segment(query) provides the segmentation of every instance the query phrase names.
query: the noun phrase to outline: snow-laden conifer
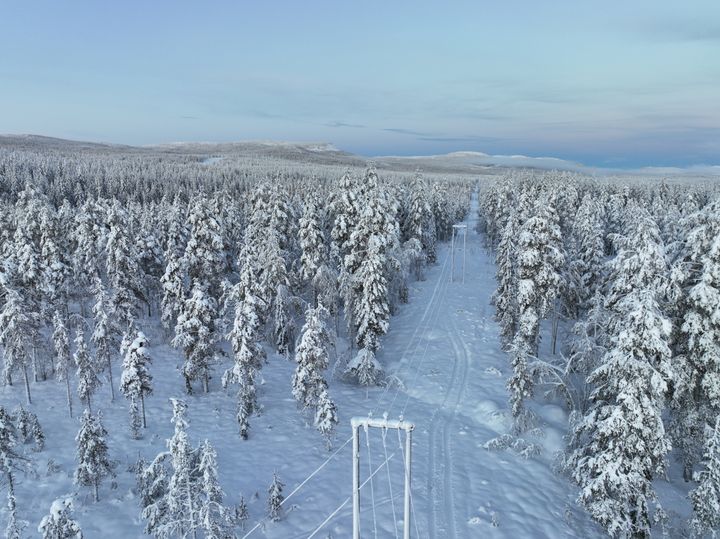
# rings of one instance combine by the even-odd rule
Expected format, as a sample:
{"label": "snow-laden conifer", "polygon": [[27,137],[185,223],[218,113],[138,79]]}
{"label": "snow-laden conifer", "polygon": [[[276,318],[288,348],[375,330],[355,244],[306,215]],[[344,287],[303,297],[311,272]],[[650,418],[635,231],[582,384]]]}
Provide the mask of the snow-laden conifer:
{"label": "snow-laden conifer", "polygon": [[126,213],[115,199],[109,209],[108,220],[109,231],[105,248],[106,252],[106,272],[112,291],[110,303],[119,326],[125,329],[137,316],[137,304],[139,300],[147,302],[142,281],[141,271],[138,264],[138,257],[135,245],[131,242],[128,232],[128,221]]}
{"label": "snow-laden conifer", "polygon": [[284,485],[280,480],[276,472],[273,475],[273,481],[268,489],[267,512],[268,517],[273,521],[276,522],[282,519],[282,504],[284,500],[283,491]]}
{"label": "snow-laden conifer", "polygon": [[316,406],[320,395],[327,385],[322,372],[327,368],[329,360],[328,350],[330,343],[330,337],[325,324],[325,320],[328,314],[326,309],[321,305],[315,308],[309,308],[306,312],[306,318],[299,344],[296,351],[295,360],[297,364],[292,380],[292,393],[301,408],[307,408]]}
{"label": "snow-laden conifer", "polygon": [[102,424],[100,414],[93,416],[89,410],[85,410],[81,420],[81,426],[76,438],[77,446],[77,460],[78,464],[74,476],[75,484],[93,487],[95,502],[99,501],[99,486],[103,479],[112,473],[113,466],[108,455],[108,447],[106,441],[107,432]]}
{"label": "snow-laden conifer", "polygon": [[110,311],[111,307],[104,287],[100,278],[96,277],[93,282],[92,291],[95,297],[95,302],[92,309],[94,320],[93,332],[91,336],[91,340],[95,348],[96,364],[99,370],[106,368],[108,375],[108,382],[110,387],[111,397],[111,402],[114,401],[114,385],[112,367],[112,350],[116,341],[116,334],[118,330],[113,323],[110,316]]}
{"label": "snow-laden conifer", "polygon": [[330,448],[332,436],[335,428],[338,422],[337,411],[335,404],[330,397],[326,387],[323,387],[321,390],[317,400],[314,422],[316,428],[325,439],[327,447]]}
{"label": "snow-laden conifer", "polygon": [[185,416],[187,407],[186,403],[178,399],[171,399],[173,407],[173,416],[172,421],[175,426],[174,434],[168,441],[168,446],[173,472],[169,480],[167,490],[167,518],[159,527],[156,533],[160,537],[195,537],[201,526],[199,514],[201,503],[201,488],[196,462],[197,458],[189,442],[186,430],[188,425]]}
{"label": "snow-laden conifer", "polygon": [[14,413],[16,425],[17,435],[20,441],[25,444],[34,443],[34,451],[42,451],[45,445],[45,436],[39,421],[37,415],[31,411],[25,409],[20,404]]}
{"label": "snow-laden conifer", "polygon": [[217,458],[216,452],[206,439],[200,449],[200,459],[198,471],[200,478],[201,497],[200,501],[199,516],[203,532],[206,539],[227,539],[233,537],[230,515],[223,503],[224,494],[218,481]]}
{"label": "snow-laden conifer", "polygon": [[0,313],[0,343],[3,347],[3,356],[4,360],[3,375],[6,384],[12,384],[12,375],[17,369],[22,372],[25,388],[26,399],[28,404],[32,403],[28,373],[28,368],[32,362],[34,354],[34,348],[38,338],[39,313],[28,310],[29,306],[24,295],[18,290],[5,283],[5,302]]}
{"label": "snow-laden conifer", "polygon": [[73,519],[73,514],[74,506],[71,498],[62,498],[54,501],[51,505],[50,510],[48,515],[44,516],[38,527],[38,531],[41,535],[42,539],[83,539],[82,530],[79,523]]}
{"label": "snow-laden conifer", "polygon": [[320,267],[326,262],[327,254],[324,235],[322,230],[317,197],[313,193],[307,197],[304,207],[303,214],[300,220],[299,227],[299,237],[302,254],[300,259],[301,271],[301,278],[307,283],[312,283],[316,276]]}
{"label": "snow-laden conifer", "polygon": [[53,332],[52,336],[55,353],[55,372],[58,379],[65,382],[67,406],[70,417],[72,417],[72,395],[70,387],[70,376],[71,358],[69,340],[69,336],[66,322],[60,312],[56,310],[53,317]]}
{"label": "snow-laden conifer", "polygon": [[209,387],[210,368],[216,356],[217,326],[218,313],[216,301],[209,295],[205,285],[195,284],[191,294],[184,302],[175,327],[175,335],[172,345],[183,350],[185,359],[182,369],[187,394],[192,394],[192,382],[196,380],[202,380],[204,391],[208,393]]}
{"label": "snow-laden conifer", "polygon": [[704,469],[697,474],[699,485],[688,495],[693,507],[694,515],[691,524],[692,529],[699,537],[709,533],[714,538],[720,531],[720,418],[716,418],[714,428],[708,428],[709,432],[703,461]]}
{"label": "snow-laden conifer", "polygon": [[161,320],[164,327],[169,328],[174,328],[177,321],[178,316],[182,309],[183,302],[185,297],[185,289],[184,276],[181,261],[174,249],[169,249],[165,254],[166,264],[165,271],[160,279],[162,292],[161,305]]}
{"label": "snow-laden conifer", "polygon": [[662,412],[667,385],[661,372],[667,372],[670,359],[669,339],[670,323],[660,312],[653,291],[647,288],[631,292],[616,305],[623,314],[621,329],[611,340],[610,347],[601,364],[587,380],[596,387],[591,397],[591,406],[574,430],[574,449],[569,460],[573,477],[581,487],[580,502],[612,536],[645,536],[650,534],[652,505],[658,503],[651,480],[664,472],[666,454],[672,449],[663,424]]}
{"label": "snow-laden conifer", "polygon": [[130,420],[131,432],[134,438],[140,437],[140,427],[146,428],[145,395],[152,393],[152,376],[148,369],[151,359],[148,352],[148,341],[142,332],[138,331],[125,341],[129,343],[124,352],[123,368],[120,383],[120,389],[123,394],[130,402]]}
{"label": "snow-laden conifer", "polygon": [[360,349],[355,358],[348,364],[347,372],[354,377],[363,385],[376,384],[383,371],[374,356],[379,346],[379,338],[386,333],[389,325],[389,306],[387,302],[387,283],[384,273],[385,256],[382,249],[382,239],[376,236],[372,236],[368,244],[368,251],[358,270],[356,278],[362,285],[361,294],[354,306],[354,317],[357,322],[357,342]]}
{"label": "snow-laden conifer", "polygon": [[245,256],[239,282],[232,291],[235,301],[235,314],[233,327],[228,336],[232,347],[234,362],[233,366],[224,373],[222,381],[223,387],[233,384],[239,386],[237,397],[238,401],[237,416],[241,438],[247,439],[249,427],[249,417],[257,408],[256,384],[255,379],[265,357],[265,353],[259,341],[261,303],[256,294],[256,285],[252,280],[252,260],[249,256]]}
{"label": "snow-laden conifer", "polygon": [[495,258],[497,287],[492,299],[496,309],[496,316],[500,326],[500,332],[502,340],[504,346],[508,346],[515,335],[518,315],[517,298],[518,277],[517,272],[517,249],[516,245],[519,229],[518,212],[511,208],[507,221],[502,231],[501,238],[497,248]]}
{"label": "snow-laden conifer", "polygon": [[92,412],[91,401],[92,396],[101,384],[96,372],[96,366],[88,350],[84,332],[81,326],[78,326],[76,330],[75,345],[76,347],[73,358],[77,369],[76,375],[78,380],[77,390],[79,399],[87,405],[89,411]]}

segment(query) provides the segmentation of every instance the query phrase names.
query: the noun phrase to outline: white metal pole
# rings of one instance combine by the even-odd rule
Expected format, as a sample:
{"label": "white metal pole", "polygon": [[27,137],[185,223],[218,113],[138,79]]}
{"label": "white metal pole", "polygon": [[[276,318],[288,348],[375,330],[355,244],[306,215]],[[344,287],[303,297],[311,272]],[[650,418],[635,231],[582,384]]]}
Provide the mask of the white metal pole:
{"label": "white metal pole", "polygon": [[462,282],[464,285],[465,281],[465,273],[466,251],[466,247],[467,229],[467,225],[464,229],[463,244],[463,269]]}
{"label": "white metal pole", "polygon": [[360,489],[359,478],[360,466],[359,443],[359,425],[353,425],[353,539],[360,539]]}
{"label": "white metal pole", "polygon": [[403,539],[410,539],[410,518],[411,510],[410,506],[411,500],[411,449],[412,445],[411,441],[412,437],[412,429],[408,429],[406,432],[406,438],[405,442],[406,447],[405,454],[405,481],[404,504],[404,524]]}
{"label": "white metal pole", "polygon": [[451,269],[450,280],[451,284],[453,282],[454,266],[454,256],[455,252],[454,245],[455,233],[455,229],[454,226],[452,230],[451,249]]}

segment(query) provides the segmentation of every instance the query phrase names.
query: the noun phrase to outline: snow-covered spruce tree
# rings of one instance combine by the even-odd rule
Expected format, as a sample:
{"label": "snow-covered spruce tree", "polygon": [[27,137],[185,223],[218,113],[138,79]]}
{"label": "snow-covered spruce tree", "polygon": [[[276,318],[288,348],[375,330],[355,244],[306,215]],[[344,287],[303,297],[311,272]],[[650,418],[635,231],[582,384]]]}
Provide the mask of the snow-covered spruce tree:
{"label": "snow-covered spruce tree", "polygon": [[671,448],[662,420],[662,412],[667,385],[662,373],[669,371],[670,355],[669,345],[670,322],[660,313],[653,289],[645,288],[632,291],[615,306],[623,316],[618,333],[611,338],[611,346],[600,365],[590,376],[588,381],[596,386],[589,410],[574,428],[571,453],[568,462],[573,477],[581,487],[580,502],[612,536],[643,537],[650,535],[650,506],[657,503],[651,480],[665,472],[665,456]]}
{"label": "snow-covered spruce tree", "polygon": [[431,204],[432,209],[436,226],[436,231],[437,239],[443,241],[449,239],[452,233],[453,220],[448,207],[448,202],[445,190],[447,188],[441,184],[445,182],[435,182],[432,187]]}
{"label": "snow-covered spruce tree", "polygon": [[130,424],[132,436],[136,439],[140,437],[140,427],[146,428],[145,395],[152,393],[152,377],[148,369],[151,360],[148,351],[148,341],[142,332],[138,331],[134,335],[126,340],[129,344],[124,352],[123,367],[120,384],[120,390],[126,398],[130,400]]}
{"label": "snow-covered spruce tree", "polygon": [[[37,325],[39,326],[44,287],[45,269],[42,259],[40,245],[40,230],[37,218],[38,213],[29,215],[25,212],[32,207],[35,211],[42,212],[41,205],[37,200],[29,200],[26,205],[20,197],[16,206],[25,207],[19,214],[12,249],[10,253],[15,270],[13,274],[11,284],[23,295],[24,310],[28,316],[37,317]],[[43,365],[38,364],[34,350],[32,354],[33,373],[35,382],[44,377]]]}
{"label": "snow-covered spruce tree", "polygon": [[505,225],[502,231],[501,238],[497,248],[495,258],[497,287],[492,299],[496,309],[496,316],[500,326],[501,339],[504,347],[508,347],[512,341],[516,331],[518,313],[517,300],[517,289],[518,285],[516,244],[519,227],[518,215],[512,206]]}
{"label": "snow-covered spruce tree", "polygon": [[[327,252],[323,230],[322,229],[317,197],[311,193],[306,199],[302,216],[300,220],[299,229],[299,235],[300,245],[302,252],[300,260],[301,270],[301,277],[304,281],[312,286],[315,279],[321,266],[325,264],[327,259]],[[317,291],[313,289],[313,297],[316,300]]]}
{"label": "snow-covered spruce tree", "polygon": [[233,327],[228,336],[232,347],[234,359],[234,365],[224,373],[222,381],[223,387],[233,384],[239,385],[237,397],[238,401],[237,416],[241,438],[247,439],[248,435],[250,415],[258,409],[255,379],[265,357],[265,353],[260,343],[260,318],[261,306],[256,291],[256,284],[252,280],[252,260],[249,256],[245,256],[242,265],[240,280],[234,287],[233,293],[235,304],[235,315]]}
{"label": "snow-covered spruce tree", "polygon": [[347,373],[358,380],[361,385],[373,385],[377,383],[383,370],[375,358],[375,354],[379,346],[379,338],[386,333],[389,325],[389,306],[387,302],[387,290],[386,279],[384,275],[385,259],[381,237],[373,235],[368,242],[368,249],[355,278],[362,283],[362,292],[354,306],[354,315],[357,325],[357,342],[360,349],[355,358],[348,364]]}
{"label": "snow-covered spruce tree", "polygon": [[299,310],[302,300],[293,294],[288,286],[284,284],[280,284],[276,289],[275,295],[272,299],[272,305],[273,339],[277,352],[288,357],[293,351],[295,339],[296,327],[295,313]]}
{"label": "snow-covered spruce tree", "polygon": [[712,426],[714,420],[720,413],[720,239],[716,238],[707,254],[701,258],[701,269],[699,281],[689,290],[686,300],[686,310],[681,328],[681,336],[686,338],[686,353],[677,359],[676,370],[679,374],[673,397],[678,411],[675,428],[678,432],[675,437],[681,439],[680,443],[686,468],[685,473],[686,478],[690,478],[693,465],[701,453],[704,442],[705,425]]}
{"label": "snow-covered spruce tree", "polygon": [[236,507],[234,512],[233,519],[237,526],[239,526],[243,532],[245,528],[245,524],[249,517],[249,513],[247,505],[243,496],[241,495],[238,503]]}
{"label": "snow-covered spruce tree", "polygon": [[[267,300],[267,313],[272,323],[272,339],[279,353],[287,353],[294,342],[294,320],[291,312],[296,302],[291,290],[290,274],[287,269],[287,253],[282,247],[281,237],[277,229],[272,227],[276,224],[272,221],[264,243],[259,250],[259,256],[264,268],[259,286],[259,296]],[[244,260],[248,255],[243,255]]]}
{"label": "snow-covered spruce tree", "polygon": [[41,236],[40,241],[42,264],[44,272],[43,285],[43,293],[45,300],[44,312],[51,312],[57,308],[66,308],[72,270],[65,251],[59,241],[63,239],[57,235],[60,228],[58,220],[48,207],[44,207],[40,217],[40,230]]}
{"label": "snow-covered spruce tree", "polygon": [[21,370],[24,379],[26,399],[28,404],[32,403],[28,373],[28,367],[31,363],[35,345],[39,336],[39,313],[27,311],[28,305],[24,296],[16,289],[5,283],[5,302],[0,313],[0,343],[3,347],[4,366],[3,377],[6,384],[12,384],[12,375],[15,370]]}
{"label": "snow-covered spruce tree", "polygon": [[705,376],[704,358],[710,359],[708,375],[710,380],[714,377],[711,357],[719,355],[714,345],[712,335],[717,333],[717,324],[712,321],[713,304],[712,299],[713,294],[717,295],[718,278],[713,276],[713,266],[717,266],[717,252],[713,247],[720,232],[720,198],[703,207],[701,211],[691,211],[682,218],[682,240],[675,249],[676,255],[671,267],[668,292],[668,313],[674,324],[675,379],[670,403],[672,420],[670,428],[674,446],[679,452],[684,464],[684,477],[686,481],[692,481],[693,467],[700,461],[704,449],[705,425],[714,423],[714,412],[707,399],[707,393],[700,385]]}
{"label": "snow-covered spruce tree", "polygon": [[280,521],[282,518],[282,504],[284,500],[284,497],[282,493],[284,485],[279,479],[277,473],[273,473],[273,481],[268,489],[267,512],[268,517],[274,522]]}
{"label": "snow-covered spruce tree", "polygon": [[608,330],[612,334],[617,334],[618,330],[614,327],[618,319],[622,320],[622,311],[615,309],[615,305],[631,292],[647,288],[657,293],[663,293],[667,280],[667,264],[662,241],[656,223],[645,209],[631,203],[627,209],[625,228],[631,232],[625,239],[617,255],[610,263],[610,274],[607,279],[608,283],[606,298],[606,306],[610,315]]}
{"label": "snow-covered spruce tree", "polygon": [[[557,315],[556,304],[564,285],[562,274],[566,262],[557,214],[550,201],[539,203],[536,209],[536,215],[527,220],[521,227],[518,249],[518,271],[520,292],[519,296],[526,294],[524,301],[519,298],[521,319],[526,306],[531,306],[539,320],[553,314],[554,330],[556,329]],[[536,354],[539,341],[539,325],[532,340],[528,341],[532,351]],[[553,343],[555,337],[553,332]]]}
{"label": "snow-covered spruce tree", "polygon": [[45,443],[45,436],[36,414],[23,408],[20,404],[14,413],[18,438],[23,444],[34,443],[34,451],[43,451]]}
{"label": "snow-covered spruce tree", "polygon": [[521,227],[518,239],[517,252],[517,306],[518,314],[516,331],[511,347],[513,374],[507,385],[510,395],[513,415],[516,421],[516,428],[521,429],[527,418],[525,412],[523,401],[533,393],[533,380],[527,371],[529,360],[538,354],[540,320],[548,315],[560,293],[562,282],[560,271],[565,261],[562,249],[559,227],[555,224],[547,205],[542,207],[538,206],[534,209],[538,214],[526,220]]}
{"label": "snow-covered spruce tree", "polygon": [[202,380],[204,392],[209,392],[210,367],[216,357],[217,325],[218,314],[216,301],[208,293],[206,285],[196,283],[189,297],[184,301],[182,310],[178,317],[175,329],[175,336],[172,342],[173,346],[184,349],[185,361],[182,368],[187,394],[192,394],[192,382],[198,379]]}
{"label": "snow-covered spruce tree", "polygon": [[97,375],[95,365],[93,360],[88,352],[87,345],[82,327],[78,326],[76,330],[75,344],[76,348],[73,358],[77,369],[77,373],[78,385],[77,390],[79,399],[85,402],[89,411],[92,412],[91,403],[91,397],[100,385],[100,381]]}
{"label": "snow-covered spruce tree", "polygon": [[167,463],[170,457],[169,452],[162,452],[145,468],[141,470],[138,483],[142,518],[146,520],[145,533],[157,537],[161,536],[159,532],[168,518],[167,495],[169,480],[169,472]]}
{"label": "snow-covered spruce tree", "polygon": [[157,529],[157,537],[195,537],[201,526],[199,515],[202,489],[199,483],[200,478],[197,472],[197,457],[189,442],[186,430],[187,426],[185,415],[187,407],[186,403],[178,399],[171,399],[173,407],[173,416],[172,421],[176,427],[172,438],[168,440],[168,448],[170,453],[173,472],[168,483],[167,496],[167,518]]}
{"label": "snow-covered spruce tree", "polygon": [[436,259],[435,244],[436,236],[435,223],[435,219],[428,200],[428,191],[426,183],[420,174],[417,174],[411,185],[408,213],[403,233],[405,240],[414,238],[420,241],[428,263],[434,263]]}
{"label": "snow-covered spruce tree", "polygon": [[330,450],[333,433],[338,421],[336,406],[330,397],[326,387],[323,387],[317,399],[316,410],[314,422],[316,428],[326,441],[326,445]]}
{"label": "snow-covered spruce tree", "polygon": [[74,214],[74,228],[72,232],[75,248],[72,257],[73,281],[80,289],[81,294],[89,289],[95,279],[99,274],[99,268],[101,235],[100,226],[95,203],[88,200]]}
{"label": "snow-covered spruce tree", "polygon": [[74,508],[72,498],[56,499],[51,505],[49,514],[43,517],[38,527],[38,531],[41,535],[43,539],[82,539],[83,537],[81,526],[73,517],[72,513]]}
{"label": "snow-covered spruce tree", "polygon": [[[358,220],[342,249],[346,253],[341,260],[341,269],[339,277],[341,295],[345,308],[344,312],[352,344],[355,344],[357,338],[356,334],[358,323],[355,317],[356,305],[361,299],[363,283],[357,276],[361,264],[368,254],[368,243],[371,236],[377,236],[379,245],[376,250],[382,254],[382,269],[384,277],[387,263],[386,255],[389,245],[382,243],[385,238],[384,220],[390,217],[379,215],[386,209],[379,186],[377,175],[373,169],[369,168],[366,173],[357,195],[361,208]],[[387,296],[387,287],[384,292]]]}
{"label": "snow-covered spruce tree", "polygon": [[72,419],[72,395],[70,387],[70,376],[71,358],[69,340],[69,336],[66,322],[60,312],[56,310],[53,317],[53,324],[54,330],[52,336],[55,352],[55,372],[58,379],[65,382],[68,411]]}
{"label": "snow-covered spruce tree", "polygon": [[509,350],[513,374],[506,384],[509,395],[509,400],[514,423],[514,431],[523,432],[532,426],[533,418],[524,405],[525,400],[532,397],[534,382],[529,368],[529,364],[535,356],[530,349],[527,339],[518,333],[511,343]]}
{"label": "snow-covered spruce tree", "polygon": [[77,457],[78,465],[74,477],[75,484],[93,487],[94,497],[95,502],[99,501],[99,487],[102,480],[112,474],[113,466],[109,458],[106,440],[107,432],[102,424],[100,414],[93,416],[89,410],[85,410],[81,420],[81,426],[76,438],[77,446]]}
{"label": "snow-covered spruce tree", "polygon": [[111,394],[111,402],[114,402],[114,385],[112,369],[112,350],[116,341],[116,335],[118,330],[111,321],[110,314],[111,307],[104,287],[100,278],[96,276],[91,290],[95,297],[95,303],[92,309],[94,320],[94,326],[91,341],[95,347],[96,363],[99,369],[107,368],[109,385]]}
{"label": "snow-covered spruce tree", "polygon": [[17,442],[15,425],[14,427],[11,417],[1,405],[0,407],[0,472],[4,475],[7,482],[8,491],[7,495],[8,509],[8,523],[6,529],[6,537],[11,537],[19,539],[21,530],[20,526],[17,520],[17,513],[13,470],[14,460],[19,456],[15,450],[15,446]]}
{"label": "snow-covered spruce tree", "polygon": [[698,473],[699,486],[689,493],[689,497],[693,507],[694,516],[691,522],[691,529],[699,537],[708,534],[715,538],[720,530],[720,417],[717,417],[714,428],[707,428],[710,432],[707,441],[704,456],[704,469]]}
{"label": "snow-covered spruce tree", "polygon": [[200,501],[199,516],[205,539],[227,539],[233,537],[230,514],[223,504],[224,494],[218,481],[217,458],[216,452],[206,439],[200,449],[200,461],[198,470],[201,477],[201,488],[202,492]]}
{"label": "snow-covered spruce tree", "polygon": [[137,301],[142,301],[149,305],[149,301],[144,291],[141,272],[138,263],[138,257],[137,252],[128,235],[128,220],[125,212],[120,206],[118,201],[114,200],[109,209],[108,220],[109,231],[106,246],[106,270],[109,283],[112,289],[111,302],[114,317],[118,320],[118,325],[122,328],[126,327],[137,318]]}
{"label": "snow-covered spruce tree", "polygon": [[171,248],[166,251],[165,258],[167,262],[164,273],[160,279],[162,292],[161,305],[161,320],[164,327],[169,328],[174,328],[181,310],[185,295],[185,277],[182,268],[181,260],[178,256],[175,249]]}
{"label": "snow-covered spruce tree", "polygon": [[579,308],[586,308],[588,303],[602,283],[602,273],[604,262],[604,232],[601,219],[601,209],[598,202],[588,193],[583,199],[573,223],[573,231],[572,238],[574,245],[574,252],[569,263],[570,268],[577,277],[576,292],[581,304]]}
{"label": "snow-covered spruce tree", "polygon": [[224,242],[222,228],[217,216],[213,212],[211,206],[207,198],[201,196],[195,198],[190,204],[190,212],[188,218],[188,223],[190,234],[184,253],[183,265],[187,272],[193,291],[201,285],[212,298],[219,298],[221,276],[225,266]]}
{"label": "snow-covered spruce tree", "polygon": [[278,234],[280,250],[285,253],[294,253],[296,250],[296,244],[298,236],[295,213],[292,204],[289,203],[289,194],[279,182],[275,182],[272,187],[270,201],[270,212],[269,229]]}
{"label": "snow-covered spruce tree", "polygon": [[331,231],[332,249],[336,258],[341,259],[347,252],[345,245],[349,238],[358,220],[360,208],[359,204],[357,200],[355,184],[352,179],[350,173],[346,171],[341,178],[333,190],[331,204],[330,203],[331,212],[334,217]]}
{"label": "snow-covered spruce tree", "polygon": [[306,312],[306,321],[302,329],[302,335],[295,356],[295,360],[297,364],[292,380],[292,393],[298,404],[303,409],[316,406],[320,395],[327,387],[327,383],[324,378],[323,371],[328,368],[329,357],[328,350],[330,343],[330,337],[325,322],[328,314],[326,309],[321,305],[315,308],[309,308]]}

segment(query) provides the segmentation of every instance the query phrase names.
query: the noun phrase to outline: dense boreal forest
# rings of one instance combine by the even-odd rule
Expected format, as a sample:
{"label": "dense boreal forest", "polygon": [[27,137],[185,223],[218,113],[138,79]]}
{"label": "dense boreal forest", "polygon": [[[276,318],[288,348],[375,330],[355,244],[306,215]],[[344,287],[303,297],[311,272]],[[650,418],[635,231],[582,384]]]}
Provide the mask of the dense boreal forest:
{"label": "dense boreal forest", "polygon": [[[685,481],[691,484],[689,496],[694,514],[688,528],[694,536],[716,535],[720,527],[720,195],[716,182],[664,182],[645,179],[606,180],[551,173],[542,175],[517,173],[481,187],[482,225],[496,257],[497,287],[493,298],[503,343],[514,373],[507,383],[517,437],[537,427],[530,398],[539,393],[564,401],[571,414],[566,450],[558,467],[580,486],[579,503],[614,537],[643,537],[666,534],[667,514],[656,493],[656,485],[665,479],[669,465],[680,463]],[[516,443],[513,435],[492,441],[496,447]]]}
{"label": "dense boreal forest", "polygon": [[[145,334],[157,325],[182,360],[177,378],[178,390],[190,395],[224,390],[236,412],[238,443],[252,436],[253,416],[261,411],[260,373],[271,350],[297,363],[287,391],[319,432],[318,441],[330,447],[338,413],[326,380],[330,359],[342,381],[363,386],[385,384],[383,367],[375,356],[397,306],[409,302],[408,282],[422,277],[424,265],[435,263],[435,242],[447,240],[455,223],[467,214],[474,185],[472,180],[362,168],[229,156],[211,159],[172,153],[81,152],[6,150],[0,152],[0,332],[3,385],[21,387],[24,402],[0,405],[0,466],[7,485],[7,538],[23,536],[23,506],[17,502],[14,487],[18,474],[32,475],[34,452],[44,451],[44,430],[32,409],[37,384],[54,384],[65,397],[68,416],[78,418],[75,485],[89,488],[97,503],[105,485],[119,473],[135,473],[138,508],[148,534],[158,537],[196,536],[231,537],[242,527],[248,511],[243,500],[235,508],[224,505],[215,450],[207,441],[196,448],[189,442],[186,400],[172,399],[174,433],[165,450],[149,461],[139,459],[129,472],[116,469],[101,410],[118,398],[127,401],[126,437],[141,440],[154,420],[146,411],[146,398],[153,393],[153,345]],[[67,497],[55,500],[37,530],[46,538],[76,537],[81,526],[73,516],[73,498]],[[268,518],[279,519],[283,485],[276,475],[268,492]],[[337,354],[336,338],[349,343],[347,352]]]}
{"label": "dense boreal forest", "polygon": [[[157,537],[234,537],[249,517],[245,498],[228,505],[220,484],[216,450],[208,440],[194,446],[188,434],[188,406],[206,393],[223,392],[225,408],[233,408],[238,445],[253,437],[253,419],[263,412],[262,371],[272,353],[295,365],[285,389],[321,445],[331,448],[339,413],[327,380],[331,376],[356,389],[390,384],[377,353],[400,305],[412,301],[409,285],[436,261],[436,243],[449,240],[453,224],[466,218],[474,195],[479,205],[479,228],[495,258],[497,288],[492,298],[499,332],[512,374],[507,383],[513,430],[485,444],[489,450],[513,449],[527,459],[540,449],[531,439],[544,429],[533,408],[542,399],[562,404],[570,414],[565,452],[558,457],[557,472],[578,485],[580,505],[613,537],[645,537],[666,532],[669,517],[655,489],[673,465],[681,467],[693,513],[686,530],[697,536],[716,534],[720,527],[720,189],[712,182],[588,177],[567,173],[514,170],[472,177],[383,170],[374,166],[319,163],[226,154],[216,157],[167,151],[124,152],[0,150],[0,339],[4,396],[0,409],[0,468],[7,493],[6,538],[26,536],[23,503],[14,494],[19,480],[33,481],[35,455],[48,450],[35,391],[51,384],[79,428],[71,434],[77,450],[72,481],[97,503],[121,474],[133,474],[133,496],[145,533]],[[164,451],[121,470],[117,464],[102,410],[118,400],[128,409],[122,437],[137,441],[149,436],[156,419],[146,405],[159,367],[148,334],[177,352],[176,397],[163,405],[172,411],[173,432]],[[78,497],[56,498],[43,521],[30,523],[45,538],[79,537],[81,524],[72,514]],[[277,474],[267,480],[267,520],[282,519],[284,484]],[[57,472],[50,459],[47,474]]]}

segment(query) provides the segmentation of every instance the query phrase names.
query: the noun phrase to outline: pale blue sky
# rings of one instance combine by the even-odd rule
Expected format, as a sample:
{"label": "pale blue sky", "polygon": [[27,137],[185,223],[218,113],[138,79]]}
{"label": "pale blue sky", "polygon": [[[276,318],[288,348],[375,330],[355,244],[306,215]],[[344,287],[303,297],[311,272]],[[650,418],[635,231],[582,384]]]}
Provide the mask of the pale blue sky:
{"label": "pale blue sky", "polygon": [[87,140],[142,144],[187,140],[218,141],[260,139],[329,141],[344,149],[365,155],[442,153],[457,150],[556,156],[602,166],[720,164],[720,1],[576,0],[435,1],[373,0],[189,2],[173,1],[68,1],[0,0],[0,133],[31,133]]}

